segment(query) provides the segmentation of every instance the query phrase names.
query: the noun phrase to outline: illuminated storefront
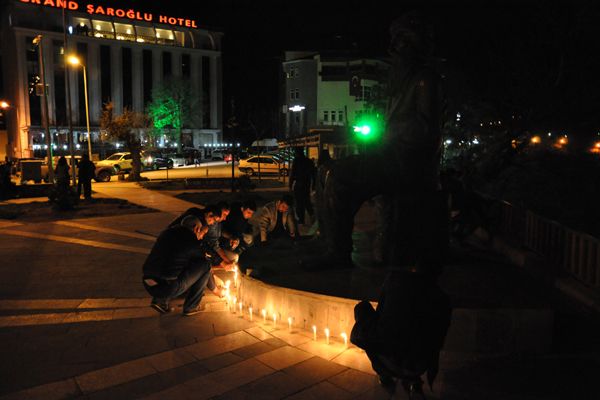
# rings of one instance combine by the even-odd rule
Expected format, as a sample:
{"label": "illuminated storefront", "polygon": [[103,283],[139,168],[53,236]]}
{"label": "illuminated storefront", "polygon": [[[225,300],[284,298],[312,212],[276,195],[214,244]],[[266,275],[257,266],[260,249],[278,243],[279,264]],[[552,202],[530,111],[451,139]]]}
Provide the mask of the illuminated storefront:
{"label": "illuminated storefront", "polygon": [[[85,149],[87,145],[86,117],[82,68],[68,68],[69,86],[65,74],[64,54],[76,54],[86,66],[89,97],[89,114],[94,152],[96,154],[99,140],[99,121],[103,104],[112,101],[118,114],[125,107],[142,113],[151,98],[152,89],[171,77],[187,79],[200,97],[202,117],[197,119],[196,126],[184,127],[185,145],[200,146],[222,142],[222,110],[221,33],[204,29],[199,21],[190,17],[183,18],[165,13],[151,13],[145,10],[112,8],[97,5],[90,1],[58,0],[12,0],[5,3],[0,10],[3,92],[0,96],[12,106],[6,114],[8,135],[7,154],[14,158],[31,157],[44,150],[43,105],[41,99],[39,50],[32,40],[42,34],[44,74],[48,91],[48,111],[50,131],[58,151],[66,150],[68,140],[67,98],[71,98],[74,141],[78,149]],[[64,49],[63,10],[65,14],[68,50]]]}

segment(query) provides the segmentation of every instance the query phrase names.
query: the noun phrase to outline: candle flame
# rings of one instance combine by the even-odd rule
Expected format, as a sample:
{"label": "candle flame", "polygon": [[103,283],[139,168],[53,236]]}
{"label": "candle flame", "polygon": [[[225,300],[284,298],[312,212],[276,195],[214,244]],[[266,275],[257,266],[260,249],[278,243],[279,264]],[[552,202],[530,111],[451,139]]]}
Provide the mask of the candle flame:
{"label": "candle flame", "polygon": [[344,341],[344,345],[347,346],[347,340],[348,342],[347,334],[344,332],[342,332],[340,336],[342,337]]}

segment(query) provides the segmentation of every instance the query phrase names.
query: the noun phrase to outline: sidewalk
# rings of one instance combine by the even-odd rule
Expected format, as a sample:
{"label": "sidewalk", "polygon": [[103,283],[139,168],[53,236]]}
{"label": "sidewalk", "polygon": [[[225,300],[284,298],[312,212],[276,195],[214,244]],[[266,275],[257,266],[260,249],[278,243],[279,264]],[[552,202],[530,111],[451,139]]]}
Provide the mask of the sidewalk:
{"label": "sidewalk", "polygon": [[[225,302],[209,294],[202,299],[207,311],[192,317],[181,316],[181,300],[175,302],[176,312],[161,316],[148,306],[150,299],[140,283],[141,266],[157,234],[177,214],[195,205],[127,183],[94,186],[94,190],[103,196],[125,198],[132,202],[161,210],[155,213],[94,218],[47,223],[0,226],[0,233],[9,238],[0,242],[0,254],[3,260],[0,271],[4,277],[0,284],[0,352],[4,356],[0,371],[0,399],[53,399],[76,398],[86,399],[175,398],[213,399],[242,398],[254,399],[293,398],[387,399],[391,397],[380,388],[364,353],[351,346],[347,348],[341,343],[326,344],[322,335],[314,342],[310,332],[295,327],[291,334],[285,322],[276,328],[259,320],[250,321],[247,309],[243,316],[229,312]],[[220,272],[223,280],[232,279],[231,273]],[[25,258],[24,253],[37,256]]]}
{"label": "sidewalk", "polygon": [[134,182],[116,182],[118,183],[100,184],[93,185],[93,191],[107,197],[125,199],[132,203],[176,215],[183,213],[186,209],[199,205],[180,200],[174,197],[162,194],[156,191],[144,189]]}
{"label": "sidewalk", "polygon": [[[334,340],[327,344],[322,331],[314,341],[311,332],[299,324],[290,331],[286,321],[263,321],[257,309],[251,322],[246,304],[243,313],[228,311],[225,303],[211,295],[205,295],[206,311],[189,318],[181,316],[181,300],[177,301],[175,313],[159,315],[149,307],[149,298],[140,282],[141,266],[158,233],[180,212],[195,205],[164,194],[143,189],[132,183],[120,182],[93,186],[98,195],[124,198],[134,203],[157,209],[157,213],[123,215],[46,223],[0,224],[0,260],[0,350],[3,360],[0,370],[0,399],[124,399],[139,398],[162,399],[179,398],[188,399],[390,399],[379,386],[364,352]],[[574,323],[559,320],[569,340],[560,339],[550,354],[526,354],[508,358],[444,351],[441,357],[440,374],[429,399],[511,399],[528,400],[574,398],[600,398],[596,382],[600,369],[600,347],[593,342],[596,330],[578,320]],[[484,273],[489,265],[476,261],[469,280],[460,283],[465,297],[483,289],[477,273]],[[221,272],[222,278],[233,280],[230,273]],[[516,282],[503,290],[514,290],[520,283]],[[505,329],[489,323],[485,329]],[[395,399],[405,399],[400,389]]]}

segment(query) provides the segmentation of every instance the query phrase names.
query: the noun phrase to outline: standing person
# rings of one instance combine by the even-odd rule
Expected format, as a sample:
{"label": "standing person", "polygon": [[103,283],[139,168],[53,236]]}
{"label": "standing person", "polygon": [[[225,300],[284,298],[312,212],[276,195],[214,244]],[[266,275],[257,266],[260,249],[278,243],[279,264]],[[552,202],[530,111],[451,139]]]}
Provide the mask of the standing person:
{"label": "standing person", "polygon": [[70,177],[69,172],[69,166],[67,161],[65,157],[61,156],[58,161],[54,173],[55,173],[56,183],[58,187],[59,191],[68,191]]}
{"label": "standing person", "polygon": [[329,150],[321,150],[317,164],[317,168],[316,172],[314,185],[315,189],[315,199],[317,222],[317,235],[321,235],[321,229],[323,229],[324,219],[323,215],[325,211],[324,207],[325,201],[323,197],[324,190],[329,174],[329,172],[334,162],[330,155]]}
{"label": "standing person", "polygon": [[312,161],[305,156],[302,148],[295,148],[295,157],[292,164],[289,182],[289,189],[293,192],[295,201],[297,218],[299,224],[303,225],[305,222],[305,213],[307,212],[312,219],[314,212],[310,198],[310,194],[314,184],[315,178],[315,167]]}
{"label": "standing person", "polygon": [[294,239],[296,236],[296,226],[292,211],[289,210],[293,205],[293,198],[289,195],[285,193],[279,200],[272,202],[266,204],[253,219],[253,223],[260,236],[260,243],[263,245],[274,239]]}
{"label": "standing person", "polygon": [[90,159],[88,153],[82,155],[82,159],[78,164],[78,188],[77,186],[78,197],[82,196],[81,195],[82,187],[85,200],[90,200],[92,197],[91,182],[95,175],[95,165]]}
{"label": "standing person", "polygon": [[169,305],[170,300],[182,294],[187,292],[183,307],[183,315],[188,317],[201,311],[199,305],[211,273],[210,263],[206,259],[204,249],[198,244],[204,237],[209,227],[202,224],[198,218],[192,215],[188,215],[181,220],[180,226],[169,227],[160,234],[143,266],[143,286],[153,298],[150,306],[162,314],[172,311]]}

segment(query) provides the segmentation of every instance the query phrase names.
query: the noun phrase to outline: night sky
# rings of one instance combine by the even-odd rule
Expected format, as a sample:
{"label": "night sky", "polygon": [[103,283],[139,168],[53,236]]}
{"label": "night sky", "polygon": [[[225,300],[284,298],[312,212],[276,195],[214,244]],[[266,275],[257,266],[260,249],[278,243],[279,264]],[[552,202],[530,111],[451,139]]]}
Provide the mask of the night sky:
{"label": "night sky", "polygon": [[459,109],[465,105],[490,105],[500,117],[517,113],[524,116],[530,129],[565,129],[584,132],[597,132],[600,128],[600,97],[598,88],[600,65],[600,14],[594,10],[593,2],[507,1],[397,1],[390,5],[382,1],[356,1],[284,2],[227,0],[201,1],[130,1],[95,1],[94,4],[118,4],[119,8],[130,7],[197,19],[201,27],[223,31],[224,110],[226,119],[231,116],[233,101],[237,118],[243,121],[250,119],[259,130],[274,130],[268,125],[278,106],[278,73],[284,50],[355,49],[364,55],[385,56],[388,43],[387,30],[391,21],[406,11],[416,9],[428,16],[434,25],[439,68],[446,77],[449,107]]}

